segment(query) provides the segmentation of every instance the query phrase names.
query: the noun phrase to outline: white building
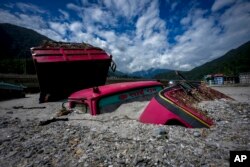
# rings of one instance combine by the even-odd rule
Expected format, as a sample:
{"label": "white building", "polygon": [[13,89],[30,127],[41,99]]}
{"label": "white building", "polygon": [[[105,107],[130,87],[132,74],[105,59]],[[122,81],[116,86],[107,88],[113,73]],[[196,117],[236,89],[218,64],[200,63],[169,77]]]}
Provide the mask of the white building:
{"label": "white building", "polygon": [[239,75],[239,79],[241,84],[249,84],[250,82],[250,72],[246,72],[248,73],[240,73]]}

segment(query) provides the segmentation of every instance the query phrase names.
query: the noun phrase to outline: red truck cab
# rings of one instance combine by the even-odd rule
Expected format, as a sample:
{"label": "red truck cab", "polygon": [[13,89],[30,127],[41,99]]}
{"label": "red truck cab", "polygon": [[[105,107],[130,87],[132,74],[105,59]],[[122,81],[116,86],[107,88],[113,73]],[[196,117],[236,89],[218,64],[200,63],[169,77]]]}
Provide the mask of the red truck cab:
{"label": "red truck cab", "polygon": [[142,100],[150,100],[158,92],[163,89],[162,83],[155,81],[138,81],[136,82],[127,82],[111,84],[102,86],[85,89],[76,92],[70,95],[68,98],[70,108],[79,107],[79,105],[83,111],[89,111],[91,115],[95,115],[108,112],[111,112],[122,104],[125,103],[137,100],[141,101]]}

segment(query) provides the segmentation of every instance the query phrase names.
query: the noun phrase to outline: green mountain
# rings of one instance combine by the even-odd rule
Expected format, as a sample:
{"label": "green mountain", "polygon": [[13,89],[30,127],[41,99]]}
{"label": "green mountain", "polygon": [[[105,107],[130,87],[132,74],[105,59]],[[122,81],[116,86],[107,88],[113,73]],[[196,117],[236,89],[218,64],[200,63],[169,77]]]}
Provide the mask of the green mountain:
{"label": "green mountain", "polygon": [[167,69],[153,68],[149,68],[151,69],[138,71],[128,74],[131,76],[143,78],[148,78],[148,79],[152,78],[156,75],[162,73],[168,72],[172,70]]}
{"label": "green mountain", "polygon": [[117,70],[114,72],[109,69],[108,74],[109,77],[115,77],[120,78],[127,77],[127,75],[126,74],[122,72]]}
{"label": "green mountain", "polygon": [[0,73],[35,73],[34,67],[33,64],[31,57],[30,48],[36,46],[40,45],[44,40],[50,40],[49,38],[38,33],[33,30],[9,24],[4,23],[0,25]]}
{"label": "green mountain", "polygon": [[[250,41],[248,41],[248,42],[242,45],[235,49],[233,49],[228,52],[224,55],[218,58],[204,64],[191,70],[192,71],[182,72],[184,76],[189,79],[200,80],[202,79],[204,75],[211,74],[222,73],[228,76],[236,76],[240,73],[245,72],[250,72]],[[160,79],[180,79],[175,75],[174,71],[169,71],[171,72],[163,73],[159,74],[155,76],[155,78]]]}

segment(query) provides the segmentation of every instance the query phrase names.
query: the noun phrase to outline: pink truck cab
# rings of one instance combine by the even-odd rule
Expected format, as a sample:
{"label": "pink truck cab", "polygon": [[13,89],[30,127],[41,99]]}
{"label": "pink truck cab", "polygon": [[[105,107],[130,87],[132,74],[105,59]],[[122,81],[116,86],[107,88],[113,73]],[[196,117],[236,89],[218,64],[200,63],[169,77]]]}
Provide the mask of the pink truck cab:
{"label": "pink truck cab", "polygon": [[95,115],[103,113],[110,112],[114,111],[121,104],[137,100],[140,101],[149,100],[156,94],[163,89],[163,85],[159,82],[155,81],[138,81],[136,82],[127,82],[111,84],[102,86],[85,89],[76,92],[72,94],[68,97],[68,100],[70,108],[80,107],[81,111],[88,111],[91,115]]}
{"label": "pink truck cab", "polygon": [[170,87],[166,88],[158,93],[150,102],[144,111],[139,118],[140,122],[145,123],[157,124],[170,125],[174,124],[174,125],[178,124],[189,128],[204,128],[204,127],[208,128],[212,126],[213,124],[213,120],[206,115],[195,108],[182,103],[173,97],[174,94],[181,94],[184,90],[177,86],[172,86],[174,87]]}
{"label": "pink truck cab", "polygon": [[182,83],[167,87],[160,91],[150,102],[144,111],[141,115],[139,119],[142,123],[156,124],[171,125],[181,125],[185,127],[192,128],[210,128],[214,123],[214,122],[207,112],[203,111],[197,107],[198,103],[205,100],[212,100],[224,98],[231,99],[231,98],[213,89],[208,87],[203,84],[193,84],[186,82]]}
{"label": "pink truck cab", "polygon": [[[133,101],[147,101],[151,100],[146,108],[140,116],[138,120],[143,123],[150,124],[175,125],[180,125],[189,128],[210,128],[215,122],[204,112],[193,105],[195,100],[195,94],[188,94],[183,84],[179,84],[167,87],[163,89],[163,85],[159,82],[155,81],[139,81],[137,82],[128,82],[118,83],[96,87],[81,90],[72,94],[68,97],[69,107],[72,108],[79,108],[81,111],[88,112],[92,115],[96,115],[113,111],[118,108],[121,104]],[[228,98],[227,96],[210,88],[197,84],[192,89],[201,99],[197,100],[209,100],[223,98]]]}

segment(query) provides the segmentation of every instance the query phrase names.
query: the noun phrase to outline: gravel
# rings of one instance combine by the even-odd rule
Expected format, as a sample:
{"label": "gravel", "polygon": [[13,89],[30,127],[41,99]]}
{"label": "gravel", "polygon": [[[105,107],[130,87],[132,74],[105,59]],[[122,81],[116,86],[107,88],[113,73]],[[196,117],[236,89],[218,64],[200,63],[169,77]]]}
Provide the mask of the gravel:
{"label": "gravel", "polygon": [[[121,166],[179,166],[185,167],[200,166],[229,166],[229,152],[233,150],[250,150],[250,129],[249,125],[250,109],[250,105],[248,101],[243,103],[236,101],[222,99],[213,101],[204,101],[198,104],[199,108],[208,113],[215,121],[215,125],[209,129],[190,129],[179,126],[167,126],[144,124],[137,121],[138,117],[149,102],[134,102],[120,106],[117,111],[96,116],[74,112],[61,118],[69,118],[69,121],[56,121],[40,127],[39,122],[50,118],[56,115],[61,106],[61,102],[42,104],[38,104],[38,94],[22,99],[18,99],[0,102],[0,166],[6,167],[11,166],[98,166],[112,167]],[[25,106],[17,109],[12,107],[21,105]]]}

